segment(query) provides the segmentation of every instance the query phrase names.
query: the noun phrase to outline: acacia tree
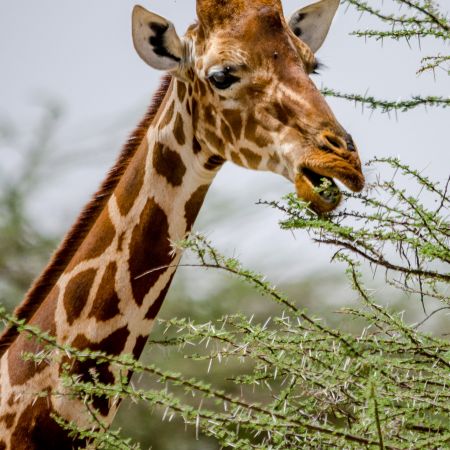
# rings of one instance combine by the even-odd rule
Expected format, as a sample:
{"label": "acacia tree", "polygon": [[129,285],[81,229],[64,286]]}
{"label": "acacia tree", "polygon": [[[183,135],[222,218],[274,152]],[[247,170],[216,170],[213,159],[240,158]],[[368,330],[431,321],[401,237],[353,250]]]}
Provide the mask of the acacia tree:
{"label": "acacia tree", "polygon": [[[163,420],[183,422],[200,434],[213,438],[220,448],[263,449],[317,448],[444,449],[450,446],[449,400],[450,344],[447,338],[421,332],[423,325],[450,310],[448,265],[450,261],[449,178],[440,185],[395,158],[384,158],[367,163],[385,173],[361,194],[346,194],[346,208],[325,217],[317,216],[306,203],[291,195],[278,202],[260,202],[281,211],[281,228],[289,230],[304,230],[319,244],[332,246],[335,250],[333,260],[345,264],[348,279],[359,300],[358,304],[340,310],[344,318],[357,324],[352,332],[327,325],[323,318],[312,316],[298,307],[295,300],[281,293],[262,276],[244,268],[238,260],[220,254],[209,241],[198,234],[175,244],[193,255],[197,261],[189,265],[226,272],[248,284],[263,296],[279,305],[279,313],[260,321],[244,315],[228,315],[212,322],[198,323],[186,318],[160,321],[161,336],[148,344],[180,351],[192,365],[199,364],[212,374],[226,363],[235,369],[224,385],[206,376],[195,378],[136,361],[129,357],[117,357],[59,346],[54,339],[2,312],[2,317],[45,344],[47,350],[37,355],[23,355],[39,362],[62,355],[77,359],[112,363],[124,373],[124,379],[116,385],[104,385],[98,381],[84,382],[69,373],[63,378],[68,392],[83,398],[92,418],[92,426],[81,430],[73,424],[59,422],[75,435],[87,438],[95,448],[136,449],[140,445],[122,436],[119,430],[108,430],[101,421],[91,402],[95,396],[105,396],[114,401],[126,399],[143,402],[161,414]],[[380,29],[353,32],[358,37],[378,39],[439,39],[445,45],[450,39],[450,25],[442,10],[432,0],[389,0],[380,10],[360,0],[343,0],[351,6],[380,20]],[[325,88],[325,94],[362,104],[375,110],[402,112],[422,106],[449,107],[450,99],[442,95],[424,97],[418,94],[409,99],[392,101]],[[366,269],[382,271],[386,284],[401,292],[423,312],[421,319],[410,324],[401,314],[385,306],[365,284]],[[438,54],[423,58],[418,74],[428,71],[441,72],[445,81],[450,74],[450,55]],[[126,375],[130,370],[148,380],[143,389],[129,384]],[[415,196],[404,189],[405,180],[416,185]],[[385,12],[397,5],[403,8],[399,13]],[[328,189],[325,179],[320,189]]]}

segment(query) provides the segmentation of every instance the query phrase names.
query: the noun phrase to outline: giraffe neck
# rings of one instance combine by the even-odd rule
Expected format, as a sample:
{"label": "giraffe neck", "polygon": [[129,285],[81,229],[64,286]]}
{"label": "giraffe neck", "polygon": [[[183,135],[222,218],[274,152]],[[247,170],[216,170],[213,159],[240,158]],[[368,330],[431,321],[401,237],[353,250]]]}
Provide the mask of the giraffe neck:
{"label": "giraffe neck", "polygon": [[[182,239],[193,225],[218,166],[211,163],[211,155],[201,148],[194,136],[191,116],[192,104],[187,87],[181,81],[172,81],[161,107],[111,196],[79,248],[51,291],[30,320],[30,324],[55,335],[60,343],[82,349],[88,348],[114,355],[129,354],[139,357],[149,334],[154,320],[166,295],[181,255],[178,251],[173,251],[171,243]],[[56,429],[50,438],[61,449],[70,448],[73,444],[64,432],[57,427],[50,416],[53,411],[81,426],[90,424],[82,402],[60,396],[52,396],[51,392],[64,390],[59,377],[62,361],[56,358],[50,363],[37,364],[21,359],[22,352],[37,352],[40,345],[19,335],[1,359],[0,448],[13,449],[47,448],[48,429]],[[95,366],[101,383],[114,383],[118,374],[106,364],[96,366],[88,362],[74,362],[70,370],[86,381],[91,380],[90,369]],[[106,424],[111,422],[117,408],[112,406],[107,399],[97,397],[93,402]],[[48,399],[35,401],[35,393],[49,391]]]}
{"label": "giraffe neck", "polygon": [[122,342],[115,340],[119,348],[113,349],[115,353],[133,353],[135,357],[139,357],[144,342],[150,332],[152,323],[165,297],[181,255],[172,249],[172,243],[181,240],[190,231],[216,172],[206,169],[207,156],[196,152],[193,146],[194,139],[189,115],[179,97],[180,83],[173,82],[160,112],[153,123],[101,215],[57,284],[58,298],[56,313],[56,335],[67,340],[78,339],[82,328],[85,338],[94,344],[100,342],[109,336],[112,330],[124,330]]}

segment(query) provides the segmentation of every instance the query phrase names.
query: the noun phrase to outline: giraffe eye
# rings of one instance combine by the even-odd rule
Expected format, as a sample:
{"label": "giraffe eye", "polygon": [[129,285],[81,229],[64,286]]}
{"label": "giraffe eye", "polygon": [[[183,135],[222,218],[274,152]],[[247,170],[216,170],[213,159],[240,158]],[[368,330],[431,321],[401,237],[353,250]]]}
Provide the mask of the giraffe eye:
{"label": "giraffe eye", "polygon": [[223,90],[227,89],[240,80],[239,78],[232,74],[232,67],[226,67],[225,69],[212,73],[208,78],[211,83],[218,89]]}

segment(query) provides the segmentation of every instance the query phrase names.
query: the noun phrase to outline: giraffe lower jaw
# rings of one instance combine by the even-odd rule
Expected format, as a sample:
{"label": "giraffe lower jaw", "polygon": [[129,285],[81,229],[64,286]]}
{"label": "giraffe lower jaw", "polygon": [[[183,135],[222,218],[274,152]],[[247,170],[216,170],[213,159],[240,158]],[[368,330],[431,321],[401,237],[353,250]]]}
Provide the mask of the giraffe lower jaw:
{"label": "giraffe lower jaw", "polygon": [[297,175],[295,182],[298,196],[306,201],[310,203],[310,208],[317,213],[327,213],[332,211],[337,208],[341,201],[342,197],[341,191],[332,178],[327,176],[322,175],[308,168],[302,168]]}

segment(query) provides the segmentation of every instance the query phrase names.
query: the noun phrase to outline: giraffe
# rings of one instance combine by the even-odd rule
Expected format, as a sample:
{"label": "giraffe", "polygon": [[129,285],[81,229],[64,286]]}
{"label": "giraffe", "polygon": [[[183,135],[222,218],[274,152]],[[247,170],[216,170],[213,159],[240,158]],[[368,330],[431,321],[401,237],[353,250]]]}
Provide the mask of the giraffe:
{"label": "giraffe", "polygon": [[[322,0],[299,10],[289,19],[285,18],[280,0],[197,0],[198,21],[180,38],[171,22],[137,5],[133,12],[133,40],[137,53],[152,68],[167,72],[148,112],[122,152],[116,164],[16,311],[17,317],[56,337],[58,343],[81,349],[101,350],[111,355],[131,354],[138,359],[170,285],[181,255],[170,243],[180,240],[191,230],[213,180],[224,163],[228,160],[246,168],[277,173],[293,181],[299,196],[308,201],[317,213],[327,213],[338,207],[341,197],[335,178],[355,192],[363,189],[364,181],[358,152],[352,138],[339,123],[309,76],[318,66],[315,54],[325,40],[340,0]],[[82,427],[92,425],[81,399],[65,395],[61,374],[63,364],[83,380],[92,380],[92,367],[102,383],[114,383],[120,375],[106,363],[95,366],[90,362],[75,362],[62,356],[38,363],[22,359],[23,352],[40,352],[41,344],[10,327],[0,337],[0,450],[67,449],[83,447],[87,443],[70,437],[53,419],[53,413]],[[101,397],[94,397],[93,404],[103,423],[111,424],[119,405]],[[317,189],[324,177],[331,186],[331,194]]]}

